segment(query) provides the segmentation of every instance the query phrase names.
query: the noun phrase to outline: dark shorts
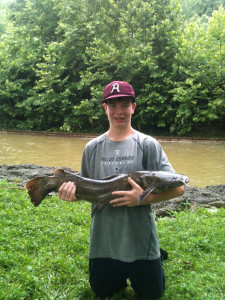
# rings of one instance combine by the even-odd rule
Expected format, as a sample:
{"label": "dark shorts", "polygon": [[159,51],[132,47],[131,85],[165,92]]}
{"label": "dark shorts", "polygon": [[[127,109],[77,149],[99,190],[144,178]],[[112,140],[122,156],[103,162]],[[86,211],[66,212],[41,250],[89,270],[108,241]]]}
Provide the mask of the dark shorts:
{"label": "dark shorts", "polygon": [[117,260],[106,258],[101,258],[97,259],[89,259],[89,269],[90,275],[89,279],[91,287],[97,296],[101,298],[111,297],[115,293],[126,287],[127,287],[127,279],[129,278],[131,285],[135,292],[141,296],[145,298],[152,299],[159,299],[162,295],[165,288],[165,279],[161,259],[151,260],[139,260],[134,262],[128,263]]}

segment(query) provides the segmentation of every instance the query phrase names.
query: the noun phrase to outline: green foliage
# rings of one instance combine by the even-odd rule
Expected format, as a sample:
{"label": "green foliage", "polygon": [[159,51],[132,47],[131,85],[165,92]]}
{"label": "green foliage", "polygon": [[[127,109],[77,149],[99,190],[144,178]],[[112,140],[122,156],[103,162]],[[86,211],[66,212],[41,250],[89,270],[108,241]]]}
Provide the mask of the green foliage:
{"label": "green foliage", "polygon": [[181,5],[183,13],[187,19],[191,19],[189,18],[197,16],[201,17],[203,16],[204,18],[204,15],[211,16],[214,10],[218,10],[220,6],[221,6],[225,7],[225,1],[223,0],[180,0]]}
{"label": "green foliage", "polygon": [[[88,278],[88,258],[90,215],[90,203],[79,202],[69,203],[63,201],[54,196],[46,198],[41,205],[36,208],[32,205],[26,192],[22,190],[8,189],[1,187],[16,187],[16,185],[5,181],[0,181],[0,299],[71,299],[92,300],[96,299],[89,285]],[[169,259],[163,263],[166,279],[166,290],[163,299],[167,300],[192,299],[222,299],[225,292],[224,279],[224,227],[222,221],[225,216],[225,209],[214,210],[199,209],[195,211],[186,210],[182,212],[171,212],[170,217],[160,218],[157,222],[160,244],[162,248],[169,252]],[[128,289],[114,296],[112,300],[136,300],[137,297],[130,286]]]}
{"label": "green foliage", "polygon": [[7,3],[6,3],[1,0],[0,1],[0,36],[5,32],[6,26],[6,19],[7,7]]}
{"label": "green foliage", "polygon": [[[179,8],[175,4],[172,8],[170,1],[156,1],[152,3],[149,1],[134,1],[127,4],[127,7],[121,7],[119,2],[110,2],[112,6],[111,11],[115,14],[110,21],[110,26],[108,26],[108,18],[103,7],[99,13],[103,22],[105,35],[95,39],[86,52],[88,56],[89,66],[81,75],[81,83],[85,86],[93,87],[101,82],[103,86],[112,80],[125,80],[131,83],[135,90],[139,107],[135,119],[135,126],[148,131],[152,125],[165,126],[165,116],[161,116],[160,112],[165,110],[165,102],[169,101],[168,96],[168,77],[172,69],[172,64],[176,51],[176,45],[174,42],[178,26],[177,14],[179,14]],[[160,98],[162,105],[157,101]],[[151,108],[152,114],[148,113]],[[159,95],[153,98],[152,95]],[[148,105],[152,106],[149,109]]]}
{"label": "green foliage", "polygon": [[209,20],[207,26],[197,21],[188,22],[184,28],[181,38],[181,43],[179,52],[176,58],[177,65],[175,67],[176,82],[173,89],[170,92],[173,96],[174,105],[177,109],[176,117],[171,125],[171,132],[177,132],[184,135],[187,132],[191,132],[193,128],[199,128],[204,125],[206,128],[212,126],[215,120],[218,121],[217,126],[222,130],[222,121],[225,116],[225,68],[224,64],[225,56],[225,10],[221,8],[214,12],[212,17]]}
{"label": "green foliage", "polygon": [[[54,38],[54,27],[57,22],[57,15],[53,7],[53,1],[16,1],[11,3],[11,12],[9,15],[9,22],[6,33],[2,37],[0,44],[0,56],[1,60],[0,71],[0,87],[1,93],[0,95],[1,127],[8,127],[22,129],[33,129],[31,118],[35,112],[34,108],[26,102],[33,93],[33,88],[37,79],[35,71],[37,64],[41,62],[45,44]],[[41,129],[37,127],[36,129]]]}
{"label": "green foliage", "polygon": [[[17,0],[10,3],[7,15],[4,15],[2,33],[0,40],[0,128],[43,130],[87,131],[94,127],[95,132],[102,132],[107,126],[107,120],[99,103],[101,99],[104,86],[112,80],[126,80],[132,84],[136,92],[138,105],[133,121],[133,126],[146,132],[161,130],[177,135],[186,135],[197,131],[201,128],[211,128],[221,134],[224,130],[224,27],[224,9],[222,5],[218,10],[219,4],[224,4],[220,1],[182,1],[182,12],[178,0],[158,0],[154,1],[144,0],[123,1],[103,0],[26,0]],[[185,22],[183,15],[190,3],[198,16]],[[206,13],[211,17],[199,18]]]}

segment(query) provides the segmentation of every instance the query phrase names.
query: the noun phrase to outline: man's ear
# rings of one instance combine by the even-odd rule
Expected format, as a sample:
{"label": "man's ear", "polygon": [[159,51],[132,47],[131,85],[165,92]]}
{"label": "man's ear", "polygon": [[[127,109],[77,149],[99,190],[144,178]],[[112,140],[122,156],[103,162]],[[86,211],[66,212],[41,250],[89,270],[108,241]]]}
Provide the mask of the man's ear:
{"label": "man's ear", "polygon": [[103,105],[106,115],[107,113],[107,106],[105,102]]}
{"label": "man's ear", "polygon": [[136,104],[134,101],[132,108],[133,108],[133,114],[135,112]]}

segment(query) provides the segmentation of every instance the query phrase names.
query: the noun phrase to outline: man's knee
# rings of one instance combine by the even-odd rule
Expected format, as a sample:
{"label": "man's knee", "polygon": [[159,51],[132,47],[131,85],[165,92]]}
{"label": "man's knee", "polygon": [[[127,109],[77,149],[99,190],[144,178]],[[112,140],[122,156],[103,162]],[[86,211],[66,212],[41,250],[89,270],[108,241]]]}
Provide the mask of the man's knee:
{"label": "man's knee", "polygon": [[90,285],[92,289],[96,296],[102,299],[105,299],[107,297],[111,297],[115,292],[112,288],[112,286],[108,286],[107,288],[106,284],[104,287],[102,284],[97,284],[93,282],[90,282]]}
{"label": "man's knee", "polygon": [[116,284],[111,281],[107,281],[97,282],[90,281],[90,285],[96,296],[102,298],[100,299],[104,299],[107,297],[111,297],[116,293],[117,293],[121,290],[127,286],[126,283],[117,282]]}
{"label": "man's knee", "polygon": [[134,268],[132,271],[132,277],[130,278],[133,289],[140,295],[145,298],[150,299],[157,299],[161,298],[165,289],[165,278],[164,273],[160,259],[153,261],[140,261],[135,263]]}
{"label": "man's knee", "polygon": [[156,286],[152,287],[148,290],[144,290],[142,294],[140,295],[143,297],[149,299],[160,299],[163,295],[165,288],[160,286]]}
{"label": "man's knee", "polygon": [[160,284],[151,284],[151,283],[147,286],[143,287],[137,287],[136,285],[132,284],[132,286],[135,292],[140,296],[147,299],[160,299],[162,296],[164,292],[165,288],[165,286]]}
{"label": "man's knee", "polygon": [[97,296],[103,299],[107,297],[111,297],[114,294],[118,292],[123,288],[127,286],[126,279],[126,277],[119,271],[115,268],[114,269],[114,264],[112,260],[104,259],[96,259],[94,260],[90,260],[89,265],[89,269],[90,273],[89,278],[89,282],[92,289],[96,295]]}

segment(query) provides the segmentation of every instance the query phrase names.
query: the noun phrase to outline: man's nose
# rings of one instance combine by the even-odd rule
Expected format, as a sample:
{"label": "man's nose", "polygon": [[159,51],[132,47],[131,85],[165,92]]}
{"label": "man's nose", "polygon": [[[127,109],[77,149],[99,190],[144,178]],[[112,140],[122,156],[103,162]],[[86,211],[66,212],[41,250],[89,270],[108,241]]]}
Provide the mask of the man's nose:
{"label": "man's nose", "polygon": [[123,113],[123,111],[122,106],[118,105],[117,107],[116,105],[116,113],[119,113],[117,114],[122,113]]}

